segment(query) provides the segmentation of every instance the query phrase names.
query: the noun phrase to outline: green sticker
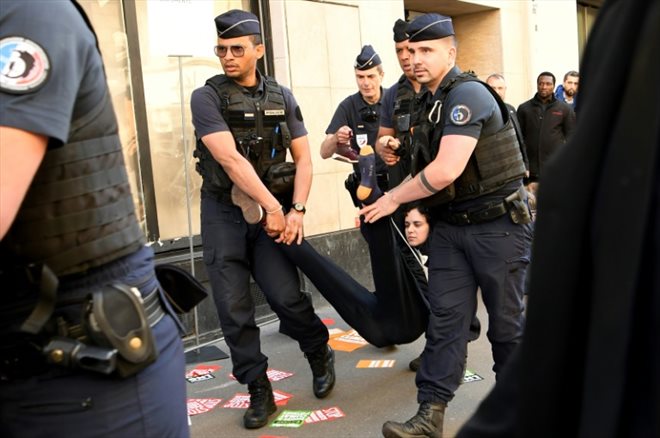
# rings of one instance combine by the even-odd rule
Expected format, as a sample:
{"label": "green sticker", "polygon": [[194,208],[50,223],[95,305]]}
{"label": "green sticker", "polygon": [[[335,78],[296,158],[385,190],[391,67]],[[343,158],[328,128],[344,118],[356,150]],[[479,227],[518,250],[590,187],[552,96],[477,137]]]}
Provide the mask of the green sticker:
{"label": "green sticker", "polygon": [[311,413],[311,411],[293,410],[284,410],[271,424],[272,427],[283,427],[298,428],[303,425],[305,420]]}

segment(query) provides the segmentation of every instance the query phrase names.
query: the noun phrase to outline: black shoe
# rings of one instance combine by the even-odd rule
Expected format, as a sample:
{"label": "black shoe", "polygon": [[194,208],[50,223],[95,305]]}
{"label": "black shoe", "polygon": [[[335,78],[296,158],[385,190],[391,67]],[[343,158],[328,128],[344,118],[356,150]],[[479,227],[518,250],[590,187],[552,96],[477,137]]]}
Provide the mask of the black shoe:
{"label": "black shoe", "polygon": [[409,365],[409,369],[414,372],[417,372],[421,364],[422,356],[422,354],[419,355],[419,356],[414,359],[410,361]]}
{"label": "black shoe", "polygon": [[384,423],[382,430],[384,438],[406,438],[421,437],[442,438],[443,423],[446,404],[442,403],[421,402],[417,414],[404,423],[400,423],[391,421]]}
{"label": "black shoe", "polygon": [[244,426],[249,429],[253,429],[262,427],[266,425],[268,421],[268,416],[272,414],[276,411],[276,407],[271,384],[265,374],[248,384],[248,389],[250,396],[250,405],[244,416]]}
{"label": "black shoe", "polygon": [[334,352],[329,345],[324,345],[322,349],[305,355],[309,361],[313,376],[313,389],[314,395],[318,398],[324,398],[330,393],[334,386],[336,377],[335,375],[334,362]]}

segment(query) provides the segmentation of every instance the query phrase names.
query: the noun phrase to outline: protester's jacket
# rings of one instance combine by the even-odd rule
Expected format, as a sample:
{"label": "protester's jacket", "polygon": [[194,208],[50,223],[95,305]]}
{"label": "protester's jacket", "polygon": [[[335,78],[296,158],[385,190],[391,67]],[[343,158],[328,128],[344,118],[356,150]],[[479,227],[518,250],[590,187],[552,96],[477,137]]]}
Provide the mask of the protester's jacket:
{"label": "protester's jacket", "polygon": [[543,165],[552,154],[567,142],[575,127],[575,114],[569,105],[554,98],[548,103],[543,103],[539,98],[537,93],[533,98],[519,106],[517,113],[520,126],[524,138],[529,164],[530,177],[538,179],[542,172]]}

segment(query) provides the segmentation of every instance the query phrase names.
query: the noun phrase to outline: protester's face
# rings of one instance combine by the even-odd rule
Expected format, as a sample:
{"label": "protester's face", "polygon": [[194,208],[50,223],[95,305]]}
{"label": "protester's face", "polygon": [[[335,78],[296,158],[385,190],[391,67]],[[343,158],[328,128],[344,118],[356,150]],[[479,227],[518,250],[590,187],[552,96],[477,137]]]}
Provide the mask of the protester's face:
{"label": "protester's face", "polygon": [[380,97],[380,89],[383,77],[383,73],[380,71],[378,66],[367,70],[359,70],[355,69],[355,74],[356,80],[360,93],[365,100],[370,103],[374,103],[378,101]]}
{"label": "protester's face", "polygon": [[415,79],[411,58],[411,54],[408,48],[408,40],[404,41],[395,43],[395,47],[396,53],[400,67],[404,74],[410,79]]}
{"label": "protester's face", "polygon": [[579,77],[571,76],[567,76],[566,80],[563,83],[564,92],[567,96],[571,97],[574,96],[577,91],[579,83]]}
{"label": "protester's face", "polygon": [[[219,57],[225,75],[240,84],[245,85],[252,85],[248,83],[253,76],[256,69],[257,61],[264,55],[264,48],[263,44],[254,45],[251,36],[243,36],[229,39],[218,38],[217,42],[218,46],[226,48],[226,53],[224,57]],[[239,52],[242,50],[237,48],[242,47],[243,56],[238,56],[233,52]]]}
{"label": "protester's face", "polygon": [[541,99],[546,99],[551,97],[554,91],[554,84],[552,76],[540,76],[537,81],[537,90],[538,94]]}
{"label": "protester's face", "polygon": [[447,37],[441,39],[413,42],[409,42],[409,48],[411,52],[414,72],[417,81],[422,84],[427,86],[430,90],[435,91],[442,80],[449,71],[455,65],[456,49],[453,43],[453,38]]}
{"label": "protester's face", "polygon": [[487,79],[487,84],[496,91],[503,101],[505,100],[506,89],[506,85],[505,81],[499,78],[492,77],[494,78],[491,78]]}
{"label": "protester's face", "polygon": [[416,208],[409,211],[406,215],[404,224],[406,233],[406,237],[410,245],[414,247],[417,247],[423,244],[428,238],[430,228],[425,216],[420,213]]}

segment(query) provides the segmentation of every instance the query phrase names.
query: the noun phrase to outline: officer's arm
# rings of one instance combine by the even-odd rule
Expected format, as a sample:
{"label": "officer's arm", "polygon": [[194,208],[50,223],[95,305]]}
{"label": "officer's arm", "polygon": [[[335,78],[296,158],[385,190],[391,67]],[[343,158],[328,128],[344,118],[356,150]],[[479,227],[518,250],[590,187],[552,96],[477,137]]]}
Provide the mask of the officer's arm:
{"label": "officer's arm", "polygon": [[277,209],[280,204],[278,200],[274,197],[264,185],[257,175],[249,161],[238,152],[233,137],[229,131],[219,131],[203,136],[202,140],[213,156],[216,161],[220,164],[234,183],[249,196],[262,206],[267,211],[273,211]]}
{"label": "officer's arm", "polygon": [[0,240],[4,237],[13,222],[30,185],[46,152],[48,141],[48,137],[30,132],[10,127],[0,126]]}
{"label": "officer's arm", "polygon": [[352,134],[352,130],[348,125],[343,125],[333,134],[327,134],[324,140],[321,145],[320,153],[322,158],[326,159],[331,157],[333,153],[335,153],[337,149],[340,144],[350,144]]}
{"label": "officer's arm", "polygon": [[365,222],[373,222],[394,212],[401,204],[427,197],[448,186],[463,172],[476,146],[478,139],[469,136],[459,135],[447,135],[442,137],[438,153],[435,159],[424,168],[422,172],[413,178],[401,184],[383,196],[375,203],[365,207],[359,211],[359,215],[365,215]]}
{"label": "officer's arm", "polygon": [[399,157],[393,152],[398,148],[400,144],[399,140],[395,138],[395,129],[383,126],[379,126],[375,148],[376,152],[387,165],[391,166],[395,164],[399,161]]}
{"label": "officer's arm", "polygon": [[306,204],[309,194],[311,186],[313,170],[309,143],[306,135],[292,140],[290,149],[293,159],[296,164],[296,171],[294,183],[293,203],[299,203]]}

